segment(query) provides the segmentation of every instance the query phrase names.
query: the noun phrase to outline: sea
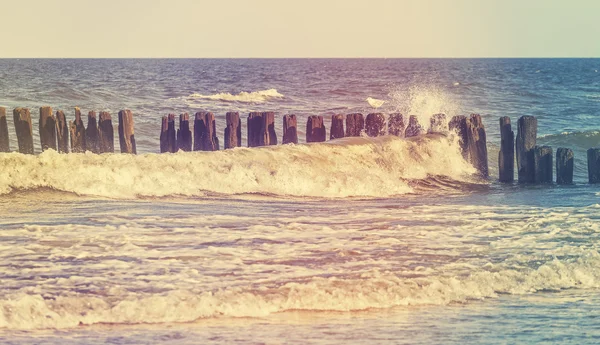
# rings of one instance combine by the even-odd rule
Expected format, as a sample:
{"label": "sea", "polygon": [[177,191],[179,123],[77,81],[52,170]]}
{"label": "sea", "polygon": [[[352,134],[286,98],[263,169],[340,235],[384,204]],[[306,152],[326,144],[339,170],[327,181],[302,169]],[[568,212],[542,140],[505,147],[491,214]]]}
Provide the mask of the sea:
{"label": "sea", "polygon": [[[586,149],[600,145],[600,59],[0,59],[0,106],[6,108],[12,153],[0,153],[0,344],[596,344],[600,342],[600,186],[587,184]],[[307,116],[324,115],[328,138],[331,114],[372,113],[415,115],[425,125],[433,114],[459,115],[480,114],[487,131],[490,179],[481,179],[472,165],[463,159],[456,134],[426,135],[408,139],[391,136],[349,138],[305,144]],[[86,112],[110,111],[116,131],[118,110],[130,109],[134,115],[138,155],[40,152],[38,125],[39,107],[48,105],[74,119],[74,106]],[[538,145],[572,148],[575,155],[574,185],[524,185],[498,183],[499,117],[510,116],[515,134],[517,119],[525,114],[538,117]],[[240,112],[244,147],[212,152],[160,153],[159,139],[163,115],[213,111],[217,132],[222,141],[226,112]],[[297,114],[300,144],[246,148],[246,116],[251,111],[274,111],[280,143],[283,114]],[[18,154],[11,110],[26,106],[32,113],[36,155]]]}

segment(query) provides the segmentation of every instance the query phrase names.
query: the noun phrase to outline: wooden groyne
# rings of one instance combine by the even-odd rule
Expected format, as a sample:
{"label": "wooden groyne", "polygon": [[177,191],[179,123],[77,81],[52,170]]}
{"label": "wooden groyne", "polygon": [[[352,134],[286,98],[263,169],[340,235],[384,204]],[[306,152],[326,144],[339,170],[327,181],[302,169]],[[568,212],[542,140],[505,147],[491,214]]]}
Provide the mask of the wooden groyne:
{"label": "wooden groyne", "polygon": [[[479,114],[453,116],[447,124],[446,114],[435,114],[430,117],[428,127],[424,128],[415,115],[372,113],[365,117],[359,113],[332,115],[330,119],[330,139],[361,136],[375,137],[389,135],[408,138],[428,133],[438,133],[453,132],[458,136],[461,152],[464,158],[474,166],[482,178],[488,178],[489,173],[486,129]],[[520,184],[573,184],[574,154],[570,148],[558,148],[555,155],[556,161],[553,166],[554,153],[551,147],[537,145],[537,119],[532,116],[521,116],[517,122],[517,134],[513,132],[510,117],[499,118],[500,134],[500,150],[498,154],[498,181],[511,184],[517,175]],[[39,121],[38,125],[41,151],[51,149],[61,153],[79,153],[88,151],[97,154],[114,152],[114,131],[111,114],[102,110],[97,119],[95,111],[88,112],[87,127],[83,123],[80,108],[74,108],[74,120],[67,122],[67,115],[61,110],[54,112],[51,106],[39,107]],[[177,127],[174,113],[162,117],[160,137],[160,153],[174,153],[178,151],[215,151],[220,149],[219,137],[214,114],[210,112],[197,112],[194,117],[194,125],[192,130],[188,113],[180,114]],[[275,128],[276,117],[274,112],[250,112],[247,118],[247,147],[278,145],[278,140]],[[19,153],[34,154],[33,127],[29,109],[20,107],[13,110],[13,118]],[[118,112],[118,138],[121,153],[137,154],[134,127],[134,114],[126,109]],[[242,122],[238,112],[227,112],[223,140],[224,149],[231,149],[242,146]],[[327,135],[327,127],[323,116],[316,115],[307,117],[306,130],[306,143],[325,142]],[[283,124],[282,144],[298,144],[297,115],[289,114],[282,117]],[[600,148],[592,148],[587,151],[588,183],[600,183]],[[5,108],[0,107],[0,152],[11,152],[9,134]]]}

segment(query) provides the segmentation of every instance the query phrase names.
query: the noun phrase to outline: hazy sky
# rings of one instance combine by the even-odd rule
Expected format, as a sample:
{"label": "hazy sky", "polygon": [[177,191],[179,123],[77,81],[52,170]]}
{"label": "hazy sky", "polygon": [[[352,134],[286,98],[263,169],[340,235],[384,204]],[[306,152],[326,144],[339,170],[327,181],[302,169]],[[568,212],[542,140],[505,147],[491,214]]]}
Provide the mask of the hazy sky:
{"label": "hazy sky", "polygon": [[600,0],[314,0],[6,0],[0,0],[1,28],[0,33],[0,57],[600,57]]}

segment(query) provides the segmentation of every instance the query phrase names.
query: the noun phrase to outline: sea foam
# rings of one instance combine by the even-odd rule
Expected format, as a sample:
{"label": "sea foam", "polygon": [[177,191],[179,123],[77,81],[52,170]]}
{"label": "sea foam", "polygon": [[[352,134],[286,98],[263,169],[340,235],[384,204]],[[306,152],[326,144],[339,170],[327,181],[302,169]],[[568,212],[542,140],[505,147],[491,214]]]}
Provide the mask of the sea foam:
{"label": "sea foam", "polygon": [[235,102],[254,103],[263,103],[272,99],[282,98],[285,96],[280,93],[275,89],[270,89],[266,90],[262,90],[258,91],[248,92],[243,91],[237,94],[225,93],[226,92],[209,95],[205,95],[197,93],[192,94],[187,98],[196,99],[203,99],[225,101]]}
{"label": "sea foam", "polygon": [[440,176],[459,181],[469,181],[475,169],[462,158],[455,139],[441,135],[431,135],[407,140],[389,136],[378,138],[350,138],[323,143],[303,145],[285,145],[257,148],[241,148],[212,152],[180,152],[173,154],[149,154],[137,155],[115,154],[60,154],[50,150],[36,156],[16,153],[0,153],[0,195],[14,191],[46,188],[79,194],[119,198],[128,198],[177,195],[188,196],[204,196],[206,192],[230,194],[258,193],[291,196],[326,197],[342,197],[355,196],[384,197],[412,192],[411,181]]}

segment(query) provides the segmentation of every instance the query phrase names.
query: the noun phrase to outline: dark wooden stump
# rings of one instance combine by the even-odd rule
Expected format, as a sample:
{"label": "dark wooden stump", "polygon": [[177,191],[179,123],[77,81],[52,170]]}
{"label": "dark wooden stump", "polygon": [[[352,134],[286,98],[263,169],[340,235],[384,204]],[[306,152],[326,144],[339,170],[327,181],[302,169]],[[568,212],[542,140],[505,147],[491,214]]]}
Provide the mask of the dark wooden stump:
{"label": "dark wooden stump", "polygon": [[600,183],[600,148],[590,148],[587,152],[588,174],[590,184],[595,184]]}
{"label": "dark wooden stump", "polygon": [[109,112],[100,112],[99,115],[98,129],[99,137],[99,153],[114,153],[114,129],[112,124],[112,120],[111,116]]}
{"label": "dark wooden stump", "polygon": [[178,151],[176,133],[175,118],[176,114],[168,114],[167,119],[166,141],[167,145],[167,151],[165,152],[175,153]]}
{"label": "dark wooden stump", "polygon": [[309,116],[307,123],[306,130],[306,143],[319,142],[324,142],[326,139],[326,131],[322,116]]}
{"label": "dark wooden stump", "polygon": [[57,144],[57,148],[59,153],[69,153],[69,130],[64,112],[60,110],[56,112],[56,124]]}
{"label": "dark wooden stump", "polygon": [[8,130],[8,126],[6,116],[6,109],[2,107],[0,107],[0,152],[10,152],[9,135]]}
{"label": "dark wooden stump", "polygon": [[534,165],[535,169],[534,176],[534,182],[541,184],[551,184],[553,181],[553,151],[551,147],[547,146],[534,146]]}
{"label": "dark wooden stump", "polygon": [[407,138],[417,136],[423,134],[423,129],[419,123],[416,115],[410,115],[409,120],[408,126],[406,128],[405,133],[405,137]]}
{"label": "dark wooden stump", "polygon": [[297,128],[297,119],[295,114],[291,114],[283,116],[283,144],[287,144],[291,143],[296,144],[298,143]]}
{"label": "dark wooden stump", "polygon": [[278,142],[274,124],[275,114],[274,112],[261,112],[262,118],[262,124],[259,139],[259,146],[277,145]]}
{"label": "dark wooden stump", "polygon": [[224,149],[229,149],[237,147],[241,147],[241,120],[238,112],[226,112],[226,127],[224,133]]}
{"label": "dark wooden stump", "polygon": [[346,117],[346,137],[356,137],[360,136],[365,124],[364,121],[363,115],[359,113],[352,114],[348,114]]}
{"label": "dark wooden stump", "polygon": [[33,137],[32,125],[30,113],[29,109],[20,107],[13,110],[13,117],[18,143],[19,148],[19,152],[25,154],[34,154]]}
{"label": "dark wooden stump", "polygon": [[247,123],[247,143],[248,147],[256,147],[260,146],[260,142],[261,130],[263,121],[262,114],[258,112],[252,112],[248,114]]}
{"label": "dark wooden stump", "polygon": [[345,137],[344,128],[344,115],[342,114],[335,114],[337,115],[332,115],[331,120],[330,136],[330,140],[341,138]]}
{"label": "dark wooden stump", "polygon": [[121,110],[118,114],[118,118],[119,122],[118,127],[119,138],[120,148],[121,153],[137,154],[136,144],[134,132],[134,124],[133,113],[129,110]]}
{"label": "dark wooden stump", "polygon": [[52,108],[48,106],[43,106],[45,107],[40,107],[39,130],[40,140],[42,152],[50,149],[57,150],[56,120],[53,113]]}
{"label": "dark wooden stump", "polygon": [[514,133],[511,127],[511,121],[509,117],[501,117],[499,120],[501,141],[498,161],[499,167],[499,181],[509,183],[514,181],[514,152],[515,148],[514,139]]}
{"label": "dark wooden stump", "polygon": [[464,159],[468,159],[468,154],[467,143],[468,145],[467,137],[468,133],[467,124],[467,120],[466,116],[459,115],[453,117],[449,123],[449,130],[456,133],[459,139],[459,143],[462,155]]}
{"label": "dark wooden stump", "polygon": [[485,129],[480,114],[472,114],[467,121],[468,135],[467,134],[468,149],[470,161],[474,167],[478,170],[480,175],[485,178],[489,177],[488,164],[488,159],[486,135]]}
{"label": "dark wooden stump", "polygon": [[384,136],[386,128],[385,127],[385,116],[381,113],[372,113],[367,115],[365,123],[365,129],[366,133],[369,137],[373,137]]}
{"label": "dark wooden stump", "polygon": [[79,108],[75,106],[75,120],[69,122],[70,141],[71,147],[71,152],[76,153],[81,153],[86,151],[86,142],[85,127],[81,118],[81,112]]}
{"label": "dark wooden stump", "polygon": [[573,184],[574,160],[574,154],[572,150],[567,148],[558,148],[556,155],[556,184]]}
{"label": "dark wooden stump", "polygon": [[518,177],[518,183],[531,183],[535,182],[534,146],[536,146],[537,126],[537,119],[532,116],[522,116],[518,121],[518,129],[515,148],[516,154]]}
{"label": "dark wooden stump", "polygon": [[439,113],[440,114],[435,114],[431,116],[430,121],[430,125],[428,131],[428,133],[432,134],[433,133],[444,133],[448,132],[448,128],[446,116],[445,114]]}
{"label": "dark wooden stump", "polygon": [[169,148],[168,131],[168,116],[163,116],[161,120],[161,129],[159,141],[160,141],[160,152],[163,153],[171,152]]}
{"label": "dark wooden stump", "polygon": [[100,153],[99,144],[99,135],[96,114],[93,110],[88,113],[88,125],[86,131],[86,150],[87,150],[93,153]]}
{"label": "dark wooden stump", "polygon": [[187,152],[192,151],[192,133],[190,129],[189,122],[189,113],[184,113],[179,115],[179,129],[177,129],[176,141],[178,149]]}
{"label": "dark wooden stump", "polygon": [[216,133],[216,126],[215,121],[214,114],[209,112],[199,112],[195,114],[194,131],[194,138],[195,142],[194,146],[194,150],[209,151],[214,151],[219,150],[219,142]]}
{"label": "dark wooden stump", "polygon": [[395,114],[390,114],[388,118],[388,134],[391,135],[402,137],[404,137],[406,128],[404,121],[403,115],[399,113],[393,113]]}

